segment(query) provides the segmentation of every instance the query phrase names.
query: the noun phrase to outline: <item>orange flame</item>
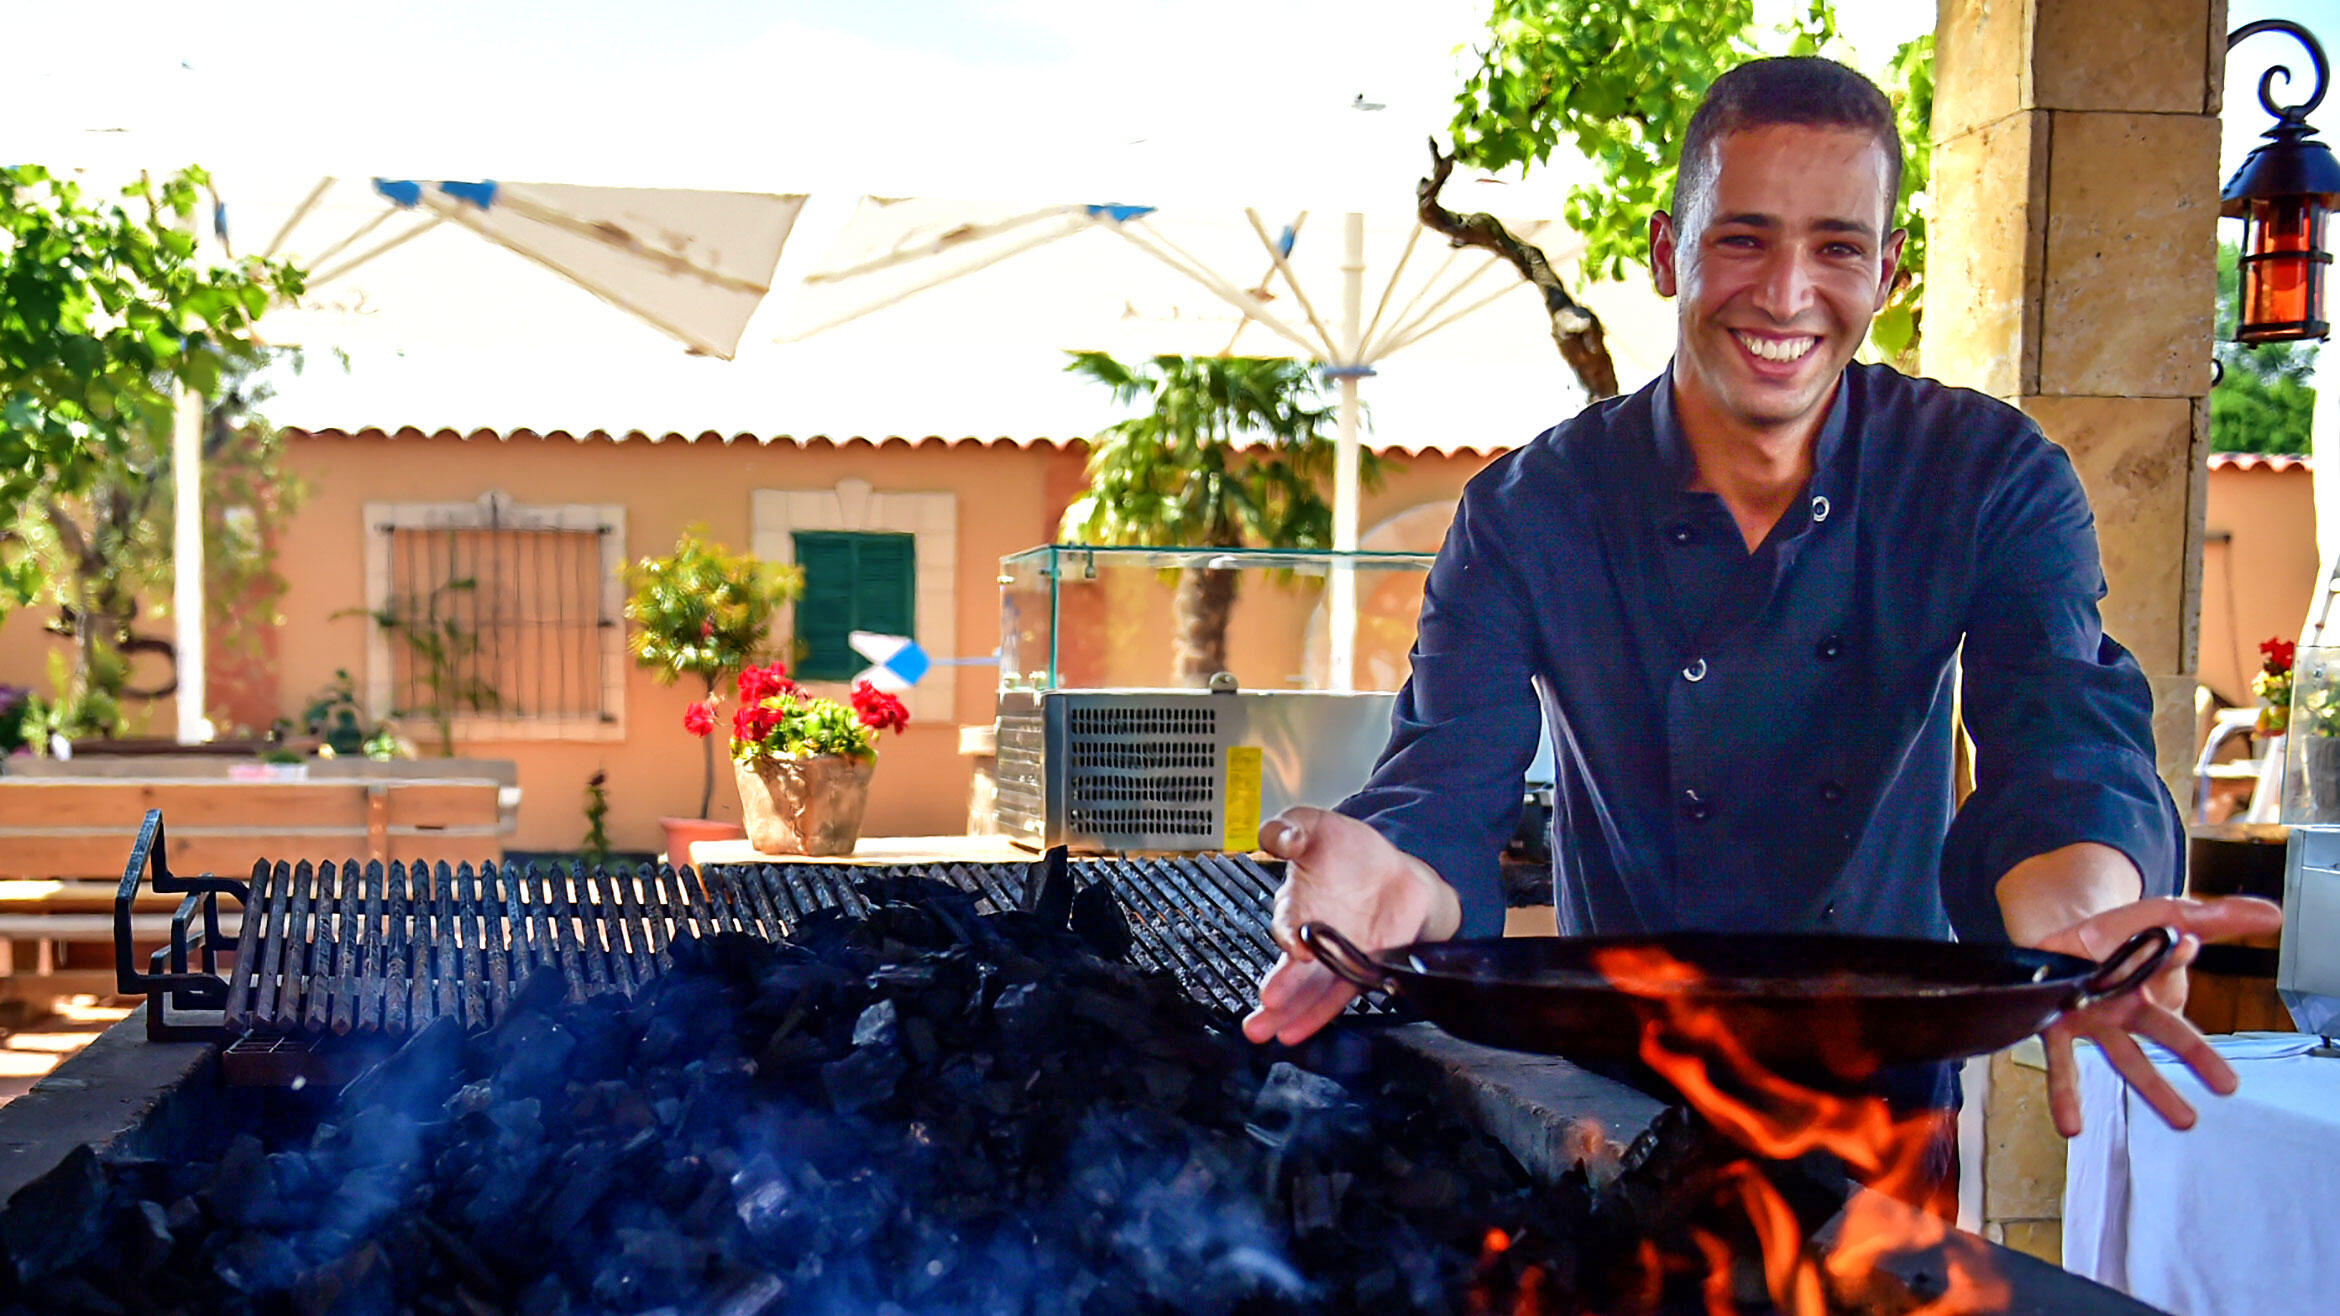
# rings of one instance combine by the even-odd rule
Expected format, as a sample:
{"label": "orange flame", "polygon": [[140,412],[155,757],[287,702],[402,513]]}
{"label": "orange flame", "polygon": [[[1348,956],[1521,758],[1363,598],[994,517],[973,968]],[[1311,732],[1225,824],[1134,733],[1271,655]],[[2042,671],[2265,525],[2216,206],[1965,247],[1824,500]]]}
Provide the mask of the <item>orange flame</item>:
{"label": "orange flame", "polygon": [[[1617,948],[1596,955],[1596,966],[1615,986],[1663,1007],[1644,1027],[1640,1058],[1681,1091],[1692,1107],[1732,1140],[1765,1158],[1785,1161],[1816,1151],[1831,1152],[1874,1191],[1854,1194],[1839,1219],[1840,1230],[1824,1258],[1815,1256],[1786,1200],[1751,1162],[1739,1162],[1724,1173],[1753,1224],[1762,1257],[1765,1285],[1776,1305],[1795,1316],[1828,1316],[1831,1295],[1856,1295],[1870,1287],[1883,1260],[1906,1251],[1940,1248],[1948,1265],[1946,1291],[1913,1310],[1913,1316],[1969,1316],[2003,1309],[2009,1292],[1990,1267],[1978,1239],[1953,1232],[1945,1222],[1955,1212],[1955,1185],[1929,1181],[1926,1164],[1929,1148],[1946,1133],[1949,1115],[1929,1112],[1897,1120],[1880,1097],[1839,1097],[1791,1082],[1757,1065],[1722,1015],[1683,990],[1700,980],[1696,969],[1654,949]],[[1701,1230],[1694,1237],[1709,1266],[1704,1295],[1711,1313],[1732,1312],[1731,1253],[1727,1241]],[[1715,1070],[1750,1096],[1744,1100],[1725,1092]]]}

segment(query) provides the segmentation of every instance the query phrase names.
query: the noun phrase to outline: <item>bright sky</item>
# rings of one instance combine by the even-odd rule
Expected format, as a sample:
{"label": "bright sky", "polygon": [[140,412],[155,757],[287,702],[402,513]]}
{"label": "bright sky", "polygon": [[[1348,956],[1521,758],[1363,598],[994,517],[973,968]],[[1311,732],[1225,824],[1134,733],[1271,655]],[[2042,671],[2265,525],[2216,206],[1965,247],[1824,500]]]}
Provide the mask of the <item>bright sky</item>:
{"label": "bright sky", "polygon": [[[1459,81],[1457,52],[1482,30],[1487,0],[630,0],[403,0],[395,5],[323,0],[108,1],[0,0],[14,61],[0,156],[93,166],[93,175],[200,159],[226,177],[402,176],[709,187],[814,193],[781,274],[810,267],[851,198],[862,191],[943,196],[1157,201],[1177,195],[1243,200],[1277,216],[1302,205],[1408,208],[1427,136],[1444,128]],[[1931,0],[1838,0],[1845,38],[1868,67],[1934,23]],[[2238,50],[2228,81],[2226,172],[2269,121],[2251,100],[2259,67],[2298,55],[2285,39],[2261,36]],[[2340,42],[2340,0],[2230,0],[2230,26],[2268,15],[2292,16]],[[1572,168],[1563,163],[1485,203],[1513,214],[1553,213]],[[1776,22],[1802,0],[1758,0],[1759,21]]]}

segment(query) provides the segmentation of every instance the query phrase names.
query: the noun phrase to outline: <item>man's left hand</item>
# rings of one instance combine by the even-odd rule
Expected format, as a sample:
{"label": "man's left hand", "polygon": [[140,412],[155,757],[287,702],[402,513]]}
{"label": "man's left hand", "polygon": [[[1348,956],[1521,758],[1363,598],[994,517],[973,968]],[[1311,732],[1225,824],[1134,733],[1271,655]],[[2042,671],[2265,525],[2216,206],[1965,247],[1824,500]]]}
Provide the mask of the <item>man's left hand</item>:
{"label": "man's left hand", "polygon": [[2059,1133],[2071,1138],[2081,1131],[2082,1117],[2074,1055],[2075,1038],[2094,1040],[2118,1073],[2175,1129],[2191,1128],[2197,1116],[2193,1108],[2154,1066],[2134,1038],[2146,1037],[2176,1053],[2213,1093],[2231,1095],[2239,1082],[2233,1069],[2181,1012],[2187,996],[2186,970],[2204,941],[2224,941],[2279,932],[2283,922],[2279,905],[2246,896],[2204,900],[2164,897],[2123,904],[2031,941],[2038,949],[2058,951],[2102,962],[2134,934],[2156,925],[2174,928],[2182,939],[2144,987],[2064,1016],[2041,1034],[2046,1053],[2050,1110]]}

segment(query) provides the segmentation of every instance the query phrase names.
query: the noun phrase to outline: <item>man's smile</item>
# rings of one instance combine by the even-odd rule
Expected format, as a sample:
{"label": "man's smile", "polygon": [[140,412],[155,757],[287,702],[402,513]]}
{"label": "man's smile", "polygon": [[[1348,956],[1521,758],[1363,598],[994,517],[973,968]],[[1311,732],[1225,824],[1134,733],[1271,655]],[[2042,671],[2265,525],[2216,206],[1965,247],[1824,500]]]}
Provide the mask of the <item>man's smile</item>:
{"label": "man's smile", "polygon": [[1766,361],[1784,363],[1798,361],[1811,351],[1820,340],[1815,335],[1762,335],[1743,330],[1732,329],[1730,334],[1751,353]]}

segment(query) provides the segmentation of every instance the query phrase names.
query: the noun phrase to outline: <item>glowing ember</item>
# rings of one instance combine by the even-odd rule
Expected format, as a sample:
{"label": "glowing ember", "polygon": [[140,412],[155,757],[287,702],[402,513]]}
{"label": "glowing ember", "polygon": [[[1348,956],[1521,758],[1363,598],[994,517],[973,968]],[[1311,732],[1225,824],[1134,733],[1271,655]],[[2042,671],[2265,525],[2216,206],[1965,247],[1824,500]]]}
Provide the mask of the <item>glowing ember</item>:
{"label": "glowing ember", "polygon": [[[1955,1214],[1955,1185],[1928,1173],[1929,1153],[1950,1132],[1951,1114],[1934,1111],[1897,1119],[1881,1097],[1842,1097],[1791,1082],[1757,1065],[1720,1015],[1682,990],[1699,979],[1695,968],[1653,949],[1618,949],[1600,952],[1595,965],[1617,987],[1658,1005],[1644,1026],[1640,1058],[1682,1092],[1690,1105],[1736,1143],[1768,1161],[1790,1161],[1816,1151],[1831,1153],[1873,1191],[1852,1196],[1825,1256],[1808,1241],[1791,1207],[1752,1159],[1727,1167],[1721,1180],[1738,1197],[1759,1242],[1764,1285],[1777,1307],[1796,1316],[1824,1316],[1847,1305],[1866,1309],[1881,1261],[1911,1251],[1941,1249],[1949,1279],[1943,1293],[1911,1309],[1913,1316],[1974,1316],[2003,1309],[2008,1295],[1978,1240],[1953,1232],[1945,1222]],[[1736,1311],[1732,1275],[1739,1260],[1726,1239],[1702,1229],[1693,1236],[1707,1266],[1703,1290],[1709,1311],[1720,1316]]]}

